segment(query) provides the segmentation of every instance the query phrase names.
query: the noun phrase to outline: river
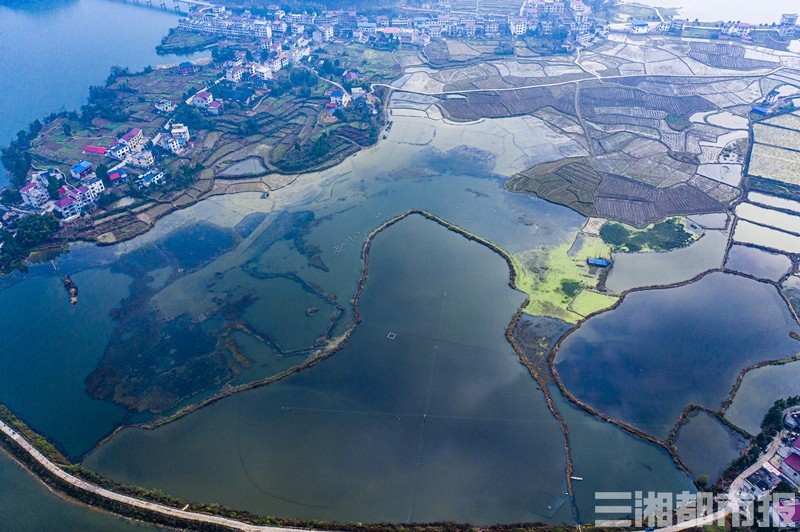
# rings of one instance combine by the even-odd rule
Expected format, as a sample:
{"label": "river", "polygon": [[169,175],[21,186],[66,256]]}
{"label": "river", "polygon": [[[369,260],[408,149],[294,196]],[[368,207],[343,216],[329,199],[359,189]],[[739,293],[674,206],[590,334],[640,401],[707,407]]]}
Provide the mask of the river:
{"label": "river", "polygon": [[[157,56],[155,47],[170,28],[176,25],[179,16],[173,11],[165,11],[112,0],[45,0],[26,3],[15,3],[13,9],[0,2],[0,71],[7,73],[0,77],[0,145],[13,139],[18,131],[27,127],[32,121],[61,110],[76,110],[87,100],[89,86],[103,84],[113,65],[138,70],[146,66],[177,62],[183,59],[176,56]],[[0,167],[0,188],[8,183],[4,171]]]}

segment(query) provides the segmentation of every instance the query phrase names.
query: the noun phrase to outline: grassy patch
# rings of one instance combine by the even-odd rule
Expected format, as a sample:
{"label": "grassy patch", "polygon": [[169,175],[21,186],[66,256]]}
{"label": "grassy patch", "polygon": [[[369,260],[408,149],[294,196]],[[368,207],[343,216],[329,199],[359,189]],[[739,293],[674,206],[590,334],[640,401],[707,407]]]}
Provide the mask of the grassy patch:
{"label": "grassy patch", "polygon": [[667,115],[665,118],[667,125],[672,129],[676,131],[683,131],[691,127],[691,122],[686,117],[675,115]]}
{"label": "grassy patch", "polygon": [[[611,248],[599,238],[581,235],[575,242],[567,241],[553,248],[534,250],[511,256],[517,275],[517,287],[529,295],[530,301],[524,312],[532,315],[556,317],[570,323],[576,322],[587,313],[610,306],[616,299],[594,292],[586,294],[587,290],[595,288],[598,282],[598,270],[587,265],[586,260],[591,257],[610,257]],[[580,312],[575,310],[576,303]]]}
{"label": "grassy patch", "polygon": [[570,308],[573,312],[578,314],[584,317],[599,311],[610,307],[614,305],[618,299],[617,297],[604,294],[590,290],[583,290],[573,301]]}
{"label": "grassy patch", "polygon": [[614,222],[607,223],[600,229],[600,236],[602,240],[616,251],[632,252],[647,251],[667,251],[687,246],[697,238],[689,230],[688,232],[682,219],[673,218],[653,225],[643,230],[639,230]]}

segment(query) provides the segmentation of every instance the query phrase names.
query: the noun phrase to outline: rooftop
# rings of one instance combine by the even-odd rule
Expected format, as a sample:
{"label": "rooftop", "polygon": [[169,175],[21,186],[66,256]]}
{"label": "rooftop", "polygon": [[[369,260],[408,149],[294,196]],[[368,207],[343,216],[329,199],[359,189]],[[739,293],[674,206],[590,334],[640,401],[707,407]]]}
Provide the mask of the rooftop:
{"label": "rooftop", "polygon": [[137,128],[133,128],[120,138],[124,141],[129,141],[138,135],[142,133],[142,130]]}
{"label": "rooftop", "polygon": [[800,455],[793,453],[786,458],[784,462],[790,468],[799,473],[800,473]]}

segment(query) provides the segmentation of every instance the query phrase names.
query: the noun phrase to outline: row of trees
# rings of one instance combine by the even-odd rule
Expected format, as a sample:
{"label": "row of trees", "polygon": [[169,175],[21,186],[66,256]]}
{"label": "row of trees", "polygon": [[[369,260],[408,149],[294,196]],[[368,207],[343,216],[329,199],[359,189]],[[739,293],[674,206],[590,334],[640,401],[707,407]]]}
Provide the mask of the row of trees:
{"label": "row of trees", "polygon": [[4,245],[0,251],[0,272],[7,273],[15,269],[26,270],[25,262],[30,252],[36,247],[50,240],[59,228],[59,221],[50,213],[26,216],[17,223],[16,237],[6,230],[0,231],[0,238]]}

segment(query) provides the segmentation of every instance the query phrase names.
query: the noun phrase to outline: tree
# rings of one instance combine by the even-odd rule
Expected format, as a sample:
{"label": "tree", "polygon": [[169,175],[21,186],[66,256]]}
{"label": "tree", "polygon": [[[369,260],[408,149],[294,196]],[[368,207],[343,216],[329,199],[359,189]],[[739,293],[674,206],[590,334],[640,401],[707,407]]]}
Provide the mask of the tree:
{"label": "tree", "polygon": [[112,185],[108,175],[108,169],[106,165],[101,163],[102,164],[98,165],[95,171],[96,175],[103,181],[105,187],[111,187]]}
{"label": "tree", "polygon": [[48,174],[47,179],[47,184],[46,188],[51,198],[55,200],[59,198],[59,190],[63,184],[62,180],[57,179],[52,175]]}

